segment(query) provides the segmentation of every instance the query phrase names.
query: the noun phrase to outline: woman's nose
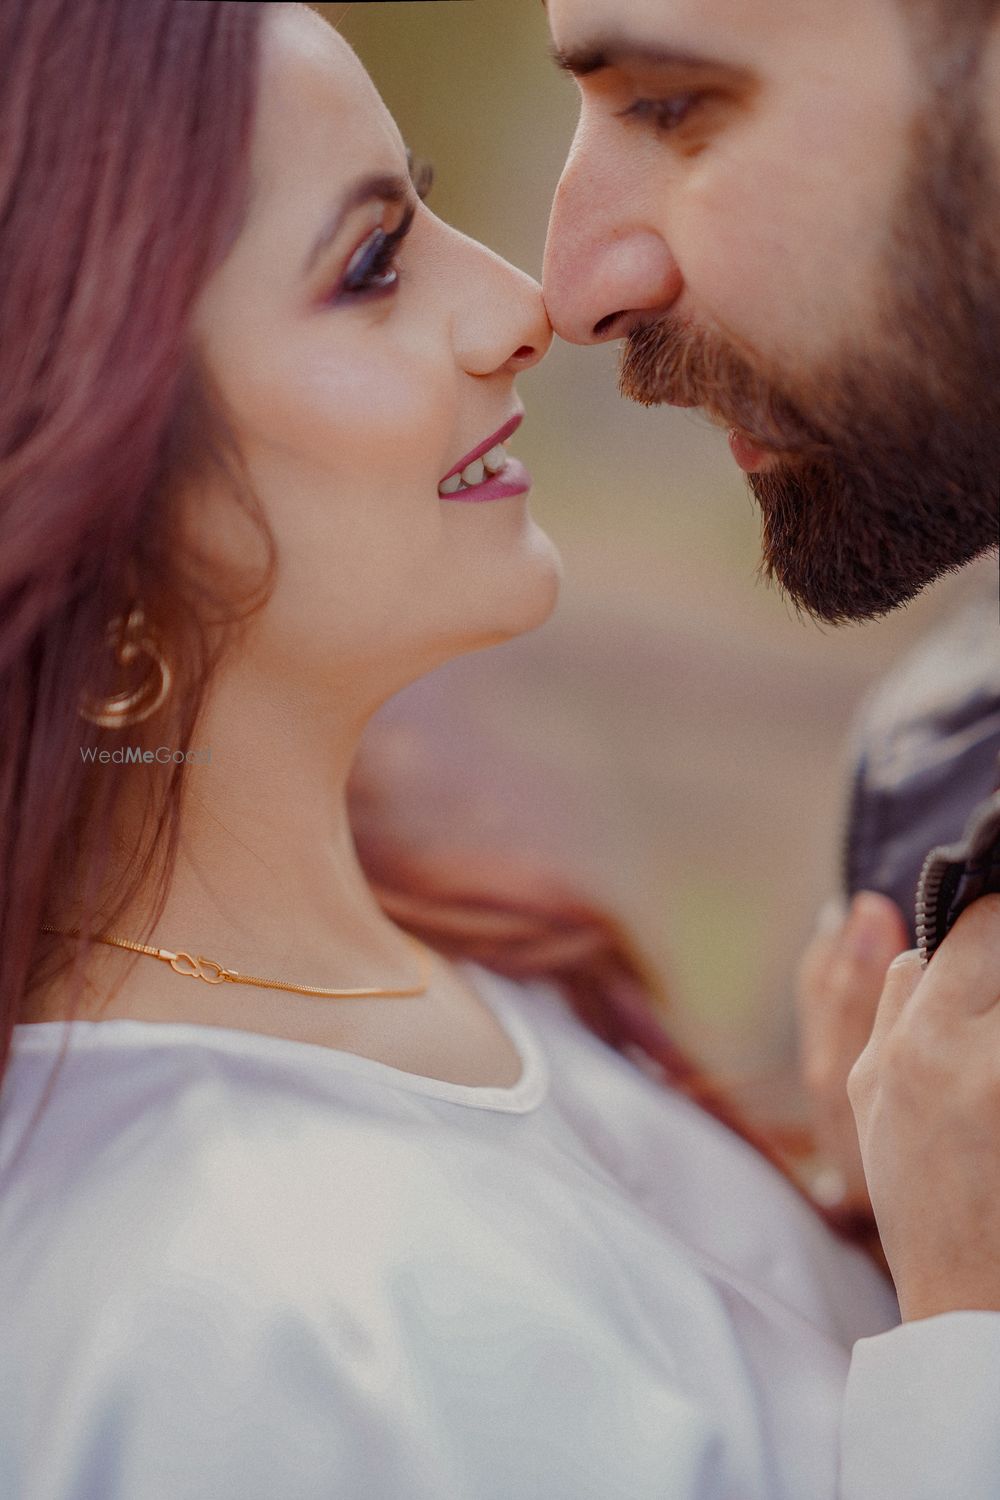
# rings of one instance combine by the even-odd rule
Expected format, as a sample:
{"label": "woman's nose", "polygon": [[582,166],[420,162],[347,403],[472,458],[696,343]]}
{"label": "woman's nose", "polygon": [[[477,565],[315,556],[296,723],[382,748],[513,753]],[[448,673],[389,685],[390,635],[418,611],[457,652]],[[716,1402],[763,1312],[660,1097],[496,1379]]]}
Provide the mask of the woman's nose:
{"label": "woman's nose", "polygon": [[623,337],[635,326],[667,311],[679,297],[684,281],[664,237],[654,225],[629,221],[627,203],[611,194],[601,194],[598,179],[586,177],[577,162],[567,166],[556,192],[545,246],[543,289],[548,315],[555,330],[563,339],[576,344],[592,344]]}
{"label": "woman's nose", "polygon": [[456,331],[457,354],[468,373],[483,375],[505,372],[515,375],[539,363],[550,347],[553,335],[540,286],[534,279],[482,246],[476,248],[486,258],[486,277],[479,281]]}
{"label": "woman's nose", "polygon": [[506,361],[507,369],[516,374],[537,364],[543,359],[551,346],[553,331],[547,312],[540,284],[527,274],[510,267],[518,281],[519,315],[514,336],[520,340]]}

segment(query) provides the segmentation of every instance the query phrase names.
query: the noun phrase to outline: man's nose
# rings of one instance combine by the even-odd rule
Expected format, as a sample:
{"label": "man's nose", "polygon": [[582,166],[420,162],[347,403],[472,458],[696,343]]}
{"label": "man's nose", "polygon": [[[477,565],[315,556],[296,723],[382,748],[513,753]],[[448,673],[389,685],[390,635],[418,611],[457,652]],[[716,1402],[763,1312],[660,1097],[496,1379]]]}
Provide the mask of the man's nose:
{"label": "man's nose", "polygon": [[630,220],[627,208],[608,190],[602,193],[597,180],[584,176],[577,165],[567,167],[556,191],[546,243],[543,274],[543,291],[550,321],[562,339],[583,345],[621,338],[635,326],[667,311],[679,297],[683,278],[667,244],[655,226]]}

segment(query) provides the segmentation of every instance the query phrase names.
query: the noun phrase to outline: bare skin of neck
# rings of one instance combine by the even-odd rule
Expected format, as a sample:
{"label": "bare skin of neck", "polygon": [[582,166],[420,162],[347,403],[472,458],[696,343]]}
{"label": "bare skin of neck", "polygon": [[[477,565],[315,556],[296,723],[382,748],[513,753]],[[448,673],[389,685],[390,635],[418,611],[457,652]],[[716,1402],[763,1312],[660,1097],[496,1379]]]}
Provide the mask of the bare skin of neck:
{"label": "bare skin of neck", "polygon": [[[140,901],[115,924],[115,934],[169,949],[202,955],[237,971],[297,984],[333,988],[410,987],[419,981],[420,963],[404,933],[383,913],[360,867],[347,817],[345,784],[366,714],[350,722],[317,709],[304,729],[300,718],[292,734],[283,708],[232,678],[220,684],[204,723],[202,744],[211,746],[211,764],[191,768],[179,853],[163,913],[147,935]],[[356,1052],[413,1072],[464,1083],[507,1087],[520,1075],[520,1060],[506,1033],[459,968],[435,954],[426,995],[401,998],[319,998],[235,983],[213,985],[178,974],[154,958],[95,943],[87,970],[81,1018],[177,1021],[244,1029]],[[68,1014],[69,990],[65,976],[33,994],[25,1021],[58,1020]],[[54,926],[77,926],[72,909],[55,914]]]}

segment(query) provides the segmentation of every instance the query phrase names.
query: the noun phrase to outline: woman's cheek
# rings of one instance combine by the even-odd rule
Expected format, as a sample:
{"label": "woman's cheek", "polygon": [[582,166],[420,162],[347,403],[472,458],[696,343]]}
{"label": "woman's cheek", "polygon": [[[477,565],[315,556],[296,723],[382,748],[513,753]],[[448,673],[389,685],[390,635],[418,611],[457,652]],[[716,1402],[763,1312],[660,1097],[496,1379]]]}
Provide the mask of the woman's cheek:
{"label": "woman's cheek", "polygon": [[424,469],[435,478],[448,467],[450,435],[455,427],[454,397],[433,371],[404,366],[394,359],[376,360],[360,351],[354,359],[338,355],[297,364],[277,388],[264,393],[260,415],[288,447],[321,469],[364,476],[373,484],[400,482],[411,486]]}

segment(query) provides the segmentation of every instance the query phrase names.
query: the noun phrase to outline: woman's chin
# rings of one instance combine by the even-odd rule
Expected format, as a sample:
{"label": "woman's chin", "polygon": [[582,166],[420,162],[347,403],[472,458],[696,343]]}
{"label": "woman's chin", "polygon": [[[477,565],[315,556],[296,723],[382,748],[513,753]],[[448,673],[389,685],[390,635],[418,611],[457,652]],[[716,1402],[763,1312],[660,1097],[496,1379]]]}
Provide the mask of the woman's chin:
{"label": "woman's chin", "polygon": [[528,554],[523,561],[523,583],[521,587],[510,587],[505,600],[513,617],[511,637],[537,628],[549,619],[557,605],[564,573],[563,559],[551,537],[533,521],[526,546]]}
{"label": "woman's chin", "polygon": [[479,594],[483,607],[480,627],[470,629],[458,654],[501,644],[539,628],[549,620],[557,607],[563,576],[563,562],[560,554],[546,533],[534,526],[529,555],[520,559],[515,576],[510,572]]}

